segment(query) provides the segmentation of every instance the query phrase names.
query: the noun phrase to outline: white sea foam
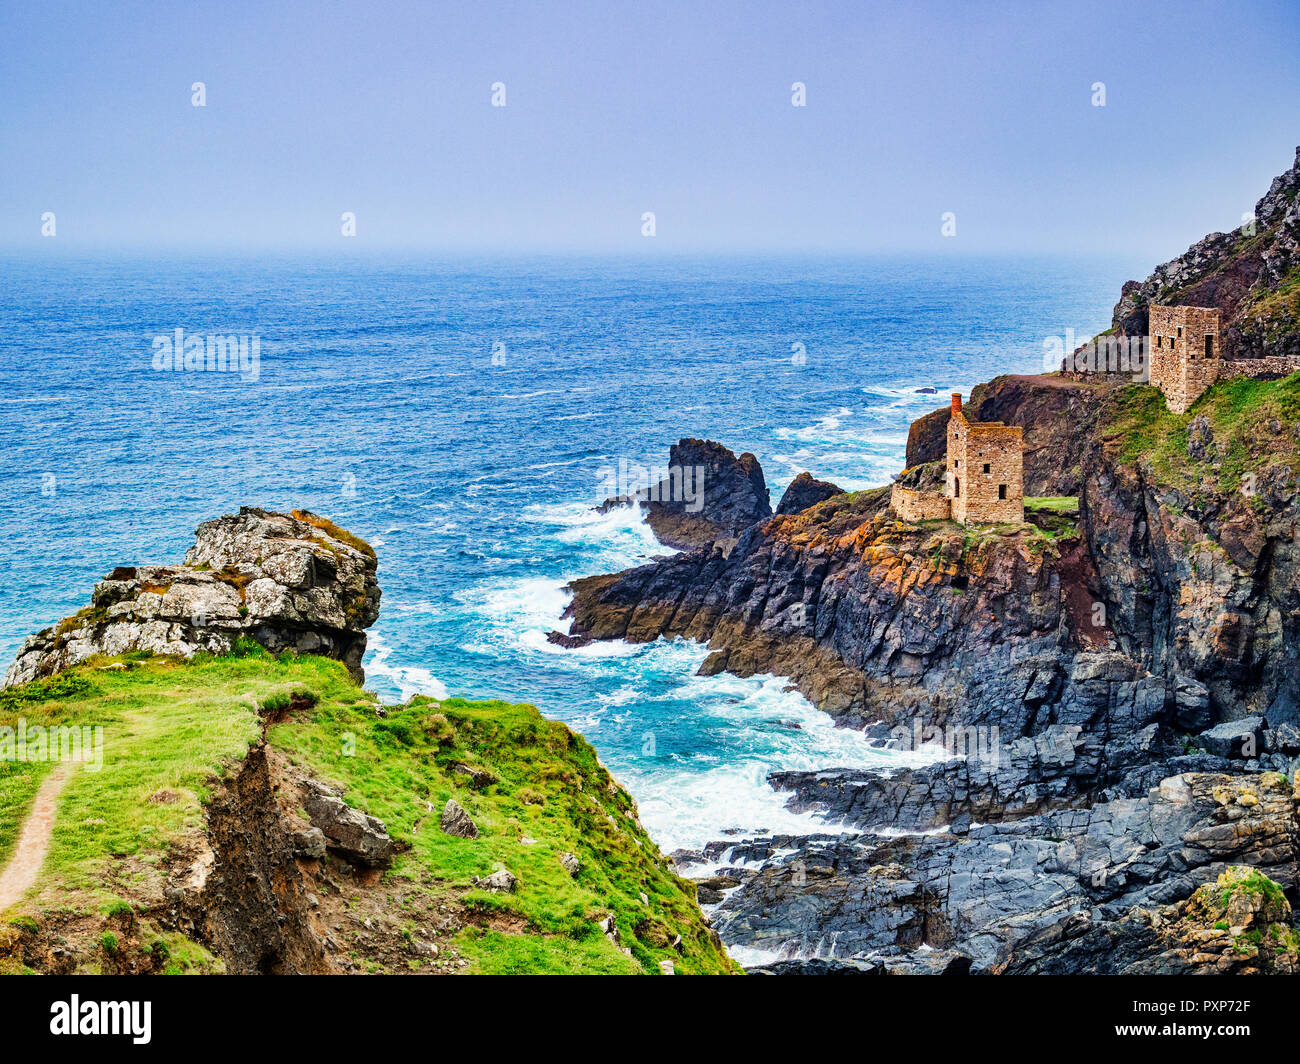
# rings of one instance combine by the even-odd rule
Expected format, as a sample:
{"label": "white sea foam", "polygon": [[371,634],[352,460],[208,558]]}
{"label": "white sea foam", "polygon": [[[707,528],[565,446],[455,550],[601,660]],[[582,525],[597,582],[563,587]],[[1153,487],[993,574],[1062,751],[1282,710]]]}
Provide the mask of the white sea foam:
{"label": "white sea foam", "polygon": [[[569,601],[568,580],[586,573],[617,571],[671,552],[656,541],[638,507],[620,507],[603,514],[584,502],[528,506],[519,516],[536,530],[535,553],[554,553],[571,561],[575,571],[566,576],[488,576],[452,595],[461,610],[473,618],[473,635],[463,649],[553,676],[566,673],[593,695],[586,705],[540,706],[593,740],[606,763],[637,799],[642,821],[664,849],[697,848],[732,831],[751,836],[767,833],[836,833],[859,830],[785,808],[788,795],[774,791],[766,780],[770,771],[869,768],[885,772],[931,759],[929,754],[882,750],[869,744],[859,731],[839,728],[780,677],[697,676],[708,648],[688,641],[660,639],[646,645],[604,640],[571,649],[548,642],[547,633],[570,628],[561,616]],[[445,698],[445,687],[424,668],[394,665],[384,640],[374,636],[367,670],[408,694],[420,691]],[[405,607],[413,613],[433,603],[417,602]]]}
{"label": "white sea foam", "polygon": [[577,566],[564,582],[590,572],[616,571],[643,563],[651,558],[678,553],[659,543],[646,521],[644,513],[639,506],[615,506],[602,514],[593,504],[578,502],[529,506],[520,514],[523,519],[546,530],[561,543],[582,552],[574,555]]}
{"label": "white sea foam", "polygon": [[448,698],[447,688],[427,669],[411,665],[402,666],[390,663],[392,650],[378,633],[372,631],[369,636],[370,655],[366,659],[365,667],[368,677],[381,677],[400,690],[400,700],[404,701],[417,694],[423,694],[438,699]]}
{"label": "white sea foam", "polygon": [[[637,798],[643,823],[664,849],[697,848],[731,830],[748,834],[858,831],[815,814],[794,813],[784,806],[789,796],[772,790],[766,775],[774,770],[814,770],[832,767],[894,769],[931,760],[930,754],[883,750],[868,743],[861,732],[838,727],[779,676],[697,676],[708,648],[688,641],[659,639],[651,643],[597,642],[569,650],[546,641],[547,631],[568,629],[560,617],[569,599],[562,581],[518,577],[456,594],[483,619],[483,635],[472,648],[488,656],[519,655],[543,668],[572,671],[595,690],[617,683],[612,692],[594,697],[596,708],[560,715],[598,745],[606,762]],[[699,732],[716,738],[717,746],[699,750]],[[691,706],[692,719],[683,722],[678,715],[683,704]],[[652,752],[638,752],[647,737],[654,739]]]}
{"label": "white sea foam", "polygon": [[[785,807],[790,795],[776,792],[767,781],[768,773],[779,770],[812,771],[833,767],[874,769],[887,772],[933,760],[933,753],[885,750],[871,745],[860,731],[835,727],[830,716],[816,709],[783,678],[769,675],[741,678],[725,674],[714,677],[691,676],[672,689],[658,694],[647,692],[645,701],[689,702],[699,716],[696,724],[725,741],[714,757],[689,754],[666,765],[661,758],[632,758],[620,767],[623,778],[638,799],[642,820],[665,848],[696,848],[735,829],[745,834],[845,833],[861,830],[817,814],[795,813]],[[681,642],[661,646],[693,672],[708,651],[702,646]],[[671,728],[658,744],[660,753],[673,742]]]}
{"label": "white sea foam", "polygon": [[773,963],[785,958],[777,951],[760,949],[738,945],[728,945],[727,949],[729,956],[745,969]]}

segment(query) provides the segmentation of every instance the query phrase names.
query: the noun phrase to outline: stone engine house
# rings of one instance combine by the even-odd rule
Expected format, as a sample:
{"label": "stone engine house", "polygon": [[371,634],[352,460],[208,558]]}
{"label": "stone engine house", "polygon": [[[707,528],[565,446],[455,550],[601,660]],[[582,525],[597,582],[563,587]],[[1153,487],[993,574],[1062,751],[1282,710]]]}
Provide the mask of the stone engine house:
{"label": "stone engine house", "polygon": [[1219,379],[1222,365],[1220,315],[1218,309],[1186,306],[1151,306],[1149,311],[1149,334],[1150,384],[1164,392],[1168,409],[1174,413],[1185,413],[1198,397]]}
{"label": "stone engine house", "polygon": [[891,505],[898,518],[909,521],[949,518],[963,524],[1021,523],[1024,519],[1023,476],[1023,429],[998,422],[969,422],[963,412],[960,394],[954,393],[948,429],[945,471],[946,487],[944,492],[911,490],[895,482],[891,491]]}
{"label": "stone engine house", "polygon": [[1016,523],[1024,521],[1023,474],[1023,428],[996,422],[969,422],[963,413],[960,393],[952,394],[952,411],[948,427],[946,468],[947,492],[951,500],[952,518],[960,523]]}

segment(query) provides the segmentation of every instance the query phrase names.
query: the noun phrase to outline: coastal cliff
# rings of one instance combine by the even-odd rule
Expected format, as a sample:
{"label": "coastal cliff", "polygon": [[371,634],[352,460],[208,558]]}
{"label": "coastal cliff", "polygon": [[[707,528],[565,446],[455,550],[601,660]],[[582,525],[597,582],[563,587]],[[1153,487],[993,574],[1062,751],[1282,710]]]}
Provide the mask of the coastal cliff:
{"label": "coastal cliff", "polygon": [[[120,567],[95,587],[93,606],[25,643],[0,703],[0,973],[94,974],[211,973],[251,974],[724,973],[737,970],[695,901],[695,886],[681,878],[640,825],[635,804],[582,738],[527,705],[416,697],[401,705],[385,705],[358,683],[364,630],[378,614],[375,554],[363,541],[316,515],[247,509],[202,525],[183,566]],[[54,814],[48,835],[24,830],[42,800]]]}
{"label": "coastal cliff", "polygon": [[[1300,753],[1295,625],[1300,615],[1300,558],[1295,545],[1300,377],[1277,382],[1227,382],[1207,395],[1191,415],[1168,415],[1159,394],[1143,386],[1068,389],[1091,432],[1062,458],[1080,471],[1078,501],[1030,499],[1026,525],[964,528],[947,521],[904,523],[889,513],[884,490],[839,495],[750,527],[729,550],[714,546],[572,584],[570,640],[695,638],[712,648],[701,671],[786,675],[819,707],[884,742],[920,730],[995,737],[998,748],[884,776],[856,769],[774,773],[769,779],[796,810],[817,811],[853,829],[848,835],[723,842],[679,858],[707,881],[719,877],[735,888],[718,897],[718,927],[729,943],[771,957],[829,957],[909,972],[949,963],[984,970],[1120,970],[1147,970],[1155,961],[1132,943],[1146,941],[1168,971],[1198,966],[1130,912],[1180,904],[1238,864],[1257,868],[1285,893],[1296,889],[1296,805],[1291,783]],[[1031,410],[1058,402],[1062,389],[1028,379],[992,382],[988,394],[1022,396]],[[1129,954],[1097,945],[1123,925]],[[881,828],[909,836],[885,840]]]}
{"label": "coastal cliff", "polygon": [[1225,357],[1236,359],[1300,356],[1300,149],[1292,166],[1273,180],[1267,193],[1257,202],[1252,218],[1232,233],[1211,233],[1176,258],[1156,267],[1145,280],[1126,282],[1113,313],[1112,330],[1124,335],[1146,336],[1149,308],[1152,304],[1212,307],[1219,310],[1224,326]]}
{"label": "coastal cliff", "polygon": [[[795,810],[820,812],[844,834],[726,840],[677,857],[708,885],[727,944],[785,971],[797,962],[888,971],[1289,971],[1296,964],[1297,772],[1300,768],[1300,631],[1300,377],[1222,379],[1185,414],[1171,414],[1157,389],[1105,374],[1077,379],[1046,375],[1000,377],[973,390],[974,417],[1024,428],[1026,523],[965,528],[947,520],[903,522],[890,510],[887,489],[829,496],[754,523],[728,545],[712,544],[621,573],[575,580],[565,640],[688,638],[711,648],[700,672],[786,675],[815,705],[884,744],[944,747],[935,763],[887,774],[845,769],[773,773],[768,779]],[[1282,307],[1265,353],[1289,352],[1298,175],[1295,167],[1277,180],[1257,210],[1261,230],[1192,248],[1182,266],[1157,268],[1148,301],[1212,302],[1244,337],[1247,319],[1263,305]],[[917,488],[937,483],[949,416],[945,408],[913,424],[901,485]],[[1278,900],[1265,916],[1267,943],[1234,916],[1221,934],[1204,901],[1218,890],[1226,907],[1235,891]],[[1247,270],[1237,288],[1211,282]]]}

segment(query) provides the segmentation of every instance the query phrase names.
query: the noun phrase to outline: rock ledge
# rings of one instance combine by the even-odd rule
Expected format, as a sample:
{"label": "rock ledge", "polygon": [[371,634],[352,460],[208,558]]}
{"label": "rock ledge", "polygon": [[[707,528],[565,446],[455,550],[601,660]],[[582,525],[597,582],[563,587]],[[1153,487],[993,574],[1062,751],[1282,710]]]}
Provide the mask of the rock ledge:
{"label": "rock ledge", "polygon": [[240,638],[251,638],[273,652],[285,650],[329,656],[342,661],[359,681],[362,677],[361,662],[366,646],[365,630],[378,618],[380,594],[375,553],[366,543],[318,515],[299,509],[287,515],[244,506],[239,512],[201,524],[183,565],[119,566],[95,586],[90,607],[28,638],[4,678],[6,688],[55,673],[97,655],[114,656],[139,651],[189,658],[198,652],[229,653]]}

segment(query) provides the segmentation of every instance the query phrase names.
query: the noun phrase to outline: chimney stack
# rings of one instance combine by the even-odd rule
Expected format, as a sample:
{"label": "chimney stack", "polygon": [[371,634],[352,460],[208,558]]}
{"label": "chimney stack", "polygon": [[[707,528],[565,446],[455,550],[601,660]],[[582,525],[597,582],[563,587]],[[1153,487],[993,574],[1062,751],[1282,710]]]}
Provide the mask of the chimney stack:
{"label": "chimney stack", "polygon": [[960,393],[952,393],[951,398],[951,412],[954,414],[960,414],[962,411],[962,398]]}

